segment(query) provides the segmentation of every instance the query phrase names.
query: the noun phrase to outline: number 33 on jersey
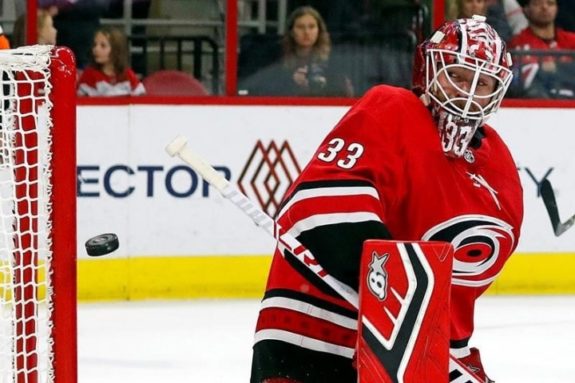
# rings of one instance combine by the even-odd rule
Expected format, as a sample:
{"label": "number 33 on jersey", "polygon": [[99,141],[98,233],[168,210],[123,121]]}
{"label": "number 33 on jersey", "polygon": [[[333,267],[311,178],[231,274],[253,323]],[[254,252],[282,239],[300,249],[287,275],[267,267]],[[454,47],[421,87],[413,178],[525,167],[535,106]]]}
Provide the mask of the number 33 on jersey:
{"label": "number 33 on jersey", "polygon": [[355,142],[347,143],[341,138],[336,138],[330,139],[329,144],[324,152],[320,152],[317,157],[320,160],[328,163],[336,161],[337,166],[344,169],[349,169],[356,165],[357,161],[362,155],[364,152],[364,146]]}

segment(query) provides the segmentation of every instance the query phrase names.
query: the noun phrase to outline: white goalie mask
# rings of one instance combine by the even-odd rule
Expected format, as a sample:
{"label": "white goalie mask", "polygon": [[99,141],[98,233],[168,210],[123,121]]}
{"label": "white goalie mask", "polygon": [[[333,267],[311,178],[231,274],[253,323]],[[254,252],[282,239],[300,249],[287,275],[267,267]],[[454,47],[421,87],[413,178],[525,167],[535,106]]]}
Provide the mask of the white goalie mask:
{"label": "white goalie mask", "polygon": [[414,90],[430,107],[439,129],[442,141],[443,151],[450,156],[459,157],[464,154],[477,128],[483,125],[487,119],[497,111],[512,79],[512,73],[510,69],[511,59],[505,48],[505,44],[494,29],[486,23],[484,17],[476,16],[470,19],[461,19],[445,23],[430,38],[419,45],[416,53],[414,71]]}

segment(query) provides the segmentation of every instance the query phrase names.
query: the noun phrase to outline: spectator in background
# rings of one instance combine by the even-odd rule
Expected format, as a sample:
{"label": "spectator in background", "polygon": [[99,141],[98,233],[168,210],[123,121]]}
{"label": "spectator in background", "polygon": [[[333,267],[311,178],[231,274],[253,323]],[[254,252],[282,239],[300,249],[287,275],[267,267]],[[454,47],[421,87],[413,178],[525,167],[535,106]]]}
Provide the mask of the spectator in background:
{"label": "spectator in background", "polygon": [[[138,19],[148,19],[150,16],[150,9],[152,5],[152,0],[131,0],[131,16],[134,21]],[[121,19],[124,17],[125,7],[124,1],[119,1],[103,0],[110,2],[106,12],[103,16],[107,18],[117,19]],[[132,69],[137,73],[148,73],[147,67],[148,63],[146,55],[136,53],[132,53],[130,60]],[[130,32],[131,37],[145,37],[147,33],[147,27],[144,25],[132,25]],[[147,44],[145,38],[135,38],[130,41],[130,47],[143,51]]]}
{"label": "spectator in background", "polygon": [[[365,29],[366,13],[366,8],[380,7],[385,1],[370,2],[342,0],[333,0],[329,1],[321,0],[292,0],[288,2],[289,6],[289,11],[293,11],[304,6],[312,6],[323,18],[332,38],[339,35],[344,35],[349,33],[353,34],[358,33]],[[371,12],[368,16],[374,16],[375,12]]]}
{"label": "spectator in background", "polygon": [[486,0],[486,6],[485,11],[486,21],[497,31],[503,41],[508,41],[513,35],[513,31],[506,14],[504,7],[503,0]]}
{"label": "spectator in background", "polygon": [[[284,52],[283,65],[290,79],[289,84],[295,94],[314,95],[323,95],[331,93],[338,93],[342,95],[351,96],[351,90],[346,89],[345,79],[335,79],[329,72],[329,59],[331,52],[331,40],[325,23],[321,15],[312,7],[304,6],[294,10],[288,19],[287,26],[288,30],[283,39],[283,48]],[[335,80],[342,82],[334,84]],[[328,76],[330,81],[328,85]]]}
{"label": "spectator in background", "polygon": [[559,55],[529,54],[516,54],[515,62],[521,66],[521,85],[525,96],[541,98],[571,98],[575,96],[575,63],[573,59],[575,52],[575,34],[556,27],[555,22],[558,12],[557,0],[521,0],[520,3],[529,22],[528,26],[517,36],[511,40],[509,45],[511,49],[533,51],[573,50],[571,55]]}
{"label": "spectator in background", "polygon": [[[90,49],[92,42],[93,35],[100,25],[100,19],[104,16],[108,9],[110,2],[117,2],[120,0],[37,0],[38,7],[44,9],[48,9],[54,18],[54,25],[59,32],[57,44],[59,45],[69,47],[73,52],[76,58],[76,64],[79,69],[83,69],[87,64],[90,58]],[[25,13],[26,7],[26,1],[22,0],[15,0],[16,15],[21,15]]]}
{"label": "spectator in background", "polygon": [[491,25],[498,33],[503,41],[507,41],[512,37],[513,31],[506,16],[506,12],[504,6],[504,0],[456,0],[450,2],[448,13],[448,19],[463,18],[469,18],[475,15],[485,16],[487,19],[487,23]]}
{"label": "spectator in background", "polygon": [[485,0],[446,0],[446,20],[453,20],[475,14],[485,16],[486,8]]}
{"label": "spectator in background", "polygon": [[506,18],[512,31],[512,35],[516,35],[528,26],[528,22],[523,12],[522,8],[516,0],[498,0],[497,3],[502,3]]}
{"label": "spectator in background", "polygon": [[41,0],[44,4],[57,7],[58,11],[54,19],[55,27],[59,30],[58,44],[69,47],[75,54],[77,67],[82,70],[90,61],[90,48],[95,31],[100,27],[100,19],[106,13],[108,6],[108,0]]}
{"label": "spectator in background", "polygon": [[282,41],[283,49],[283,56],[280,63],[277,63],[261,72],[249,81],[247,87],[250,95],[285,96],[340,96],[349,97],[353,96],[353,89],[350,80],[330,67],[331,41],[324,20],[314,8],[307,6],[296,8],[287,20],[287,31]]}
{"label": "spectator in background", "polygon": [[480,15],[485,16],[487,8],[486,0],[456,0],[454,3],[456,16],[453,18],[466,18],[470,17],[474,15]]}
{"label": "spectator in background", "polygon": [[10,49],[10,42],[6,36],[5,35],[2,26],[0,26],[0,49]]}
{"label": "spectator in background", "polygon": [[112,96],[141,95],[145,93],[145,88],[128,64],[128,46],[126,37],[122,31],[116,28],[105,26],[96,31],[93,39],[92,54],[90,65],[86,67],[81,76],[78,83],[78,95],[83,96]]}
{"label": "spectator in background", "polygon": [[[56,45],[57,37],[57,30],[54,26],[52,14],[52,10],[48,9],[38,9],[37,16],[37,44]],[[26,32],[27,28],[26,24],[26,13],[19,16],[14,25],[12,40],[12,46],[17,47],[27,45],[27,37]]]}

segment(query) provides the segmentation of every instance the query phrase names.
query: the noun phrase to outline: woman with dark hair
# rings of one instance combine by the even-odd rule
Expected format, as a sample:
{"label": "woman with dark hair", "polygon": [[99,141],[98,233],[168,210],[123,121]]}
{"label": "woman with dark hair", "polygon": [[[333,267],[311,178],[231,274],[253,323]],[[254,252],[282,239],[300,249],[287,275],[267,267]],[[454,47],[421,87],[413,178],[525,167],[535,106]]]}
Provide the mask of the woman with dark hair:
{"label": "woman with dark hair", "polygon": [[284,53],[283,64],[288,72],[293,73],[292,78],[297,87],[303,90],[310,90],[314,88],[320,89],[324,88],[327,82],[324,71],[328,61],[331,49],[331,41],[324,21],[319,13],[311,7],[305,6],[297,9],[291,14],[287,24],[289,32],[283,37],[283,47]]}
{"label": "woman with dark hair", "polygon": [[353,90],[350,80],[330,66],[331,42],[325,22],[317,10],[309,6],[303,6],[294,10],[289,17],[287,23],[287,32],[282,38],[283,55],[280,62],[275,64],[256,75],[248,86],[249,95],[302,96],[338,96],[349,97],[353,96]]}
{"label": "woman with dark hair", "polygon": [[108,96],[141,95],[145,93],[144,87],[134,72],[129,66],[128,59],[128,45],[126,37],[122,31],[116,28],[104,26],[96,31],[92,48],[92,55],[90,64],[83,72],[79,80],[78,87],[78,95],[97,96]]}

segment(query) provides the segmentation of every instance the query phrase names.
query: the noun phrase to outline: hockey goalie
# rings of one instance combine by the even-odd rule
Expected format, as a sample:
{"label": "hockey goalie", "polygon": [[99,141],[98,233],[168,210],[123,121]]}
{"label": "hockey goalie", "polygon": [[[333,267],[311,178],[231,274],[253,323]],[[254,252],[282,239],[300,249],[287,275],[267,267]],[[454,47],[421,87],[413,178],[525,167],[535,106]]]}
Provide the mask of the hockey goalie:
{"label": "hockey goalie", "polygon": [[512,78],[511,61],[501,37],[482,18],[476,17],[446,22],[416,49],[412,90],[383,85],[372,88],[356,103],[325,138],[302,173],[289,190],[276,216],[277,223],[311,252],[327,274],[360,295],[359,310],[301,262],[278,240],[255,332],[251,383],[388,382],[419,383],[469,382],[492,383],[473,344],[475,302],[493,282],[516,247],[523,218],[522,190],[513,157],[496,131],[486,123],[498,109]]}

